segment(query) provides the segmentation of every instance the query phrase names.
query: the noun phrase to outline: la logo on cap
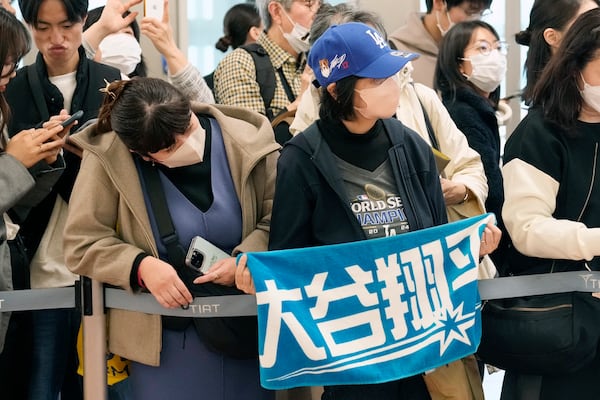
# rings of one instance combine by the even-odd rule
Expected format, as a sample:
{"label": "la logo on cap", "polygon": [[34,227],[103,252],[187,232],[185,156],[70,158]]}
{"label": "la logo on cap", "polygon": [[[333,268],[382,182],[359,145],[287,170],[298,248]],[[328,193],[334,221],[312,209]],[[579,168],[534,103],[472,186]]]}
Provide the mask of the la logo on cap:
{"label": "la logo on cap", "polygon": [[386,48],[387,44],[385,40],[377,31],[373,31],[369,28],[365,33],[369,35],[372,38],[376,45],[378,45],[380,49]]}

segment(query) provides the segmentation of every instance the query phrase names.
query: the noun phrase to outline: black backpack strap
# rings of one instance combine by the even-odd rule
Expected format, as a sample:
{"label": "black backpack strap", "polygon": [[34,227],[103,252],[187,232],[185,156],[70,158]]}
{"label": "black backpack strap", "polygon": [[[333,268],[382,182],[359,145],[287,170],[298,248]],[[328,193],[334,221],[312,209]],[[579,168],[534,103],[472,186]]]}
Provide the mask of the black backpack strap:
{"label": "black backpack strap", "polygon": [[269,56],[264,48],[259,43],[251,43],[251,44],[240,46],[243,49],[250,53],[253,59],[256,71],[256,80],[260,88],[260,93],[264,103],[267,117],[271,121],[274,117],[271,107],[271,103],[274,97],[276,82],[274,69]]}
{"label": "black backpack strap", "polygon": [[159,234],[162,242],[166,246],[168,260],[178,272],[184,266],[185,256],[185,251],[180,245],[177,233],[172,221],[163,187],[160,178],[158,169],[145,162],[140,162],[140,171],[146,187],[146,192],[149,197],[153,214],[155,218]]}
{"label": "black backpack strap", "polygon": [[283,69],[280,67],[277,71],[289,101],[291,102],[295,101],[296,97],[284,74]]}

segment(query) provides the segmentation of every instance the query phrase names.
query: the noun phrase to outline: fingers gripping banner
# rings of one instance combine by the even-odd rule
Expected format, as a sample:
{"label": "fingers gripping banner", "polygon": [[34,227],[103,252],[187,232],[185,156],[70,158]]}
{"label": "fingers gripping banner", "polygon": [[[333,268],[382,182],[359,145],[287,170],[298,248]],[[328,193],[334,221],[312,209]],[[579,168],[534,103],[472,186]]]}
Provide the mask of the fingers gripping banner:
{"label": "fingers gripping banner", "polygon": [[252,273],[257,292],[261,385],[269,389],[282,389],[301,386],[378,383],[415,375],[476,352],[481,336],[479,296],[477,286],[477,268],[481,234],[486,223],[494,218],[491,213],[441,226],[391,237],[328,246],[248,254],[248,266]]}

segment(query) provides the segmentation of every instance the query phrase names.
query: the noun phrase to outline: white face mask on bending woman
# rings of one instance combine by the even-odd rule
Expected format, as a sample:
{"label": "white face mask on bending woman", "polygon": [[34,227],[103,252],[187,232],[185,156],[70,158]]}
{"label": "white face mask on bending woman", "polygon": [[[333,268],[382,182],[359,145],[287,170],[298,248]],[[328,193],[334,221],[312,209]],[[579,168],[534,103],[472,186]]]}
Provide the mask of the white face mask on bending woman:
{"label": "white face mask on bending woman", "polygon": [[468,81],[472,83],[478,88],[484,92],[489,93],[493,92],[500,84],[506,75],[507,63],[506,56],[497,49],[493,49],[488,55],[481,54],[477,54],[467,58],[462,58],[463,61],[469,61],[472,67],[472,71],[471,75],[464,75]]}
{"label": "white face mask on bending woman", "polygon": [[206,132],[199,123],[198,126],[173,153],[163,160],[157,161],[169,168],[173,168],[192,165],[202,162],[205,146]]}
{"label": "white face mask on bending woman", "polygon": [[125,33],[115,33],[107,36],[100,42],[99,47],[102,57],[101,62],[119,69],[123,74],[128,75],[134,71],[136,67],[141,61],[141,47],[133,35]]}

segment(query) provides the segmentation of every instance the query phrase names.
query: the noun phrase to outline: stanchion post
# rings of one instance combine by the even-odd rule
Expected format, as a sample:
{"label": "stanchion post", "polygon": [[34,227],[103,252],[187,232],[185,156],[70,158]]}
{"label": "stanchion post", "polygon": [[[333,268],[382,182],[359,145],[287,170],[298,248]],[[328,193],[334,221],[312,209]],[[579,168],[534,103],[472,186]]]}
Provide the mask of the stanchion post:
{"label": "stanchion post", "polygon": [[84,396],[84,400],[90,400],[107,399],[107,381],[106,358],[107,351],[106,330],[106,318],[104,304],[104,290],[101,282],[85,277],[81,277],[81,296],[83,331],[84,375],[83,374]]}

